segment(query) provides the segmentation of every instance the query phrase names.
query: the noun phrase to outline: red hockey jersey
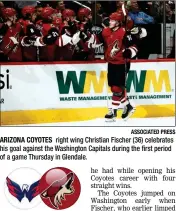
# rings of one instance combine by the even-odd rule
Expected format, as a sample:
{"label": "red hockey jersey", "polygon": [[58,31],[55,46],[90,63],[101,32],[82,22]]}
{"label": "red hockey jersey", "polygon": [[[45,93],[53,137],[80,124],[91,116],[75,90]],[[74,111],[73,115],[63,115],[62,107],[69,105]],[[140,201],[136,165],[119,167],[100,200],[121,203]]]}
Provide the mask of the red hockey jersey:
{"label": "red hockey jersey", "polygon": [[[23,61],[39,61],[39,55],[38,48],[34,46],[22,46]],[[33,25],[34,29],[35,27],[35,25],[31,22],[29,20],[25,20],[21,19],[20,18],[19,23],[22,25],[23,29],[24,36],[28,36],[28,34],[26,33],[28,33],[27,29],[29,25]]]}
{"label": "red hockey jersey", "polygon": [[22,61],[22,55],[21,46],[20,42],[21,42],[20,38],[20,34],[22,29],[21,25],[18,23],[16,23],[16,24],[8,28],[8,29],[5,35],[4,35],[2,43],[0,45],[0,51],[2,51],[9,59],[9,61]]}
{"label": "red hockey jersey", "polygon": [[[126,64],[124,63],[129,61],[130,60],[126,60],[123,56],[123,52],[125,49],[125,45],[124,41],[126,34],[125,30],[122,26],[115,31],[113,31],[109,28],[104,28],[102,34],[103,37],[105,41],[105,60],[110,63],[117,64]],[[130,48],[134,48],[135,51],[137,51],[136,46],[132,46],[127,46]]]}
{"label": "red hockey jersey", "polygon": [[[40,47],[39,46],[40,50],[40,61],[54,61],[55,59],[55,53],[56,47],[54,44],[52,45]],[[49,23],[43,23],[42,19],[40,22],[39,20],[36,24],[37,29],[41,31],[42,35],[42,36],[46,36],[51,28],[55,26],[54,25]]]}

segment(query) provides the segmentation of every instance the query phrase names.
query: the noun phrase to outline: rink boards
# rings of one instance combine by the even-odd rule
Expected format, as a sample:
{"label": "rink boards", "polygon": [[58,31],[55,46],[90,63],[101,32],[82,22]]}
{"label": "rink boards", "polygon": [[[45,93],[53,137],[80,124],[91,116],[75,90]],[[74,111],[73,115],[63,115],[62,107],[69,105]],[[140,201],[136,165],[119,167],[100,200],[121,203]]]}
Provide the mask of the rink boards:
{"label": "rink boards", "polygon": [[[43,63],[31,63],[27,65],[20,63],[5,64],[1,66],[1,75],[0,82],[1,94],[0,98],[1,106],[1,124],[4,125],[30,124],[41,123],[67,122],[89,120],[103,117],[107,111],[107,106],[110,105],[111,95],[110,91],[107,87],[106,79],[107,73],[107,64],[104,62],[96,62],[94,63],[53,63],[49,64]],[[130,99],[137,109],[133,117],[137,118],[152,117],[167,117],[175,115],[175,64],[173,60],[165,61],[140,61],[132,63],[130,71],[127,80],[127,91]]]}

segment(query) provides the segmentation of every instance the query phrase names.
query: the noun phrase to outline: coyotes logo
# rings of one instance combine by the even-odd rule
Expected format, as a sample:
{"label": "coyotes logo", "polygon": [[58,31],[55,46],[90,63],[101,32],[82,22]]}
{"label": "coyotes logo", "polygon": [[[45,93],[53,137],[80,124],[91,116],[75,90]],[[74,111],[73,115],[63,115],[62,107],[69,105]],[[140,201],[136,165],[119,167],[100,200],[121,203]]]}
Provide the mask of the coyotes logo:
{"label": "coyotes logo", "polygon": [[109,53],[109,55],[113,60],[116,55],[120,50],[120,45],[118,40],[115,40],[113,43],[108,45],[109,50],[110,48]]}
{"label": "coyotes logo", "polygon": [[49,207],[56,210],[65,209],[71,206],[78,200],[80,193],[81,189],[79,180],[75,173],[74,174],[71,170],[64,168],[53,168],[55,169],[51,169],[45,173],[42,177],[40,181],[40,196],[43,202]]}
{"label": "coyotes logo", "polygon": [[53,182],[41,195],[41,197],[46,198],[47,198],[50,200],[52,207],[53,205],[56,209],[57,208],[60,206],[58,205],[62,205],[62,200],[65,200],[65,195],[69,194],[73,194],[74,193],[74,189],[72,185],[72,184],[74,180],[74,175],[73,173],[69,173],[67,176],[59,180]]}
{"label": "coyotes logo", "polygon": [[7,45],[5,47],[6,50],[10,50],[14,52],[15,54],[18,48],[19,42],[19,33],[16,33],[13,37],[9,37],[9,41]]}

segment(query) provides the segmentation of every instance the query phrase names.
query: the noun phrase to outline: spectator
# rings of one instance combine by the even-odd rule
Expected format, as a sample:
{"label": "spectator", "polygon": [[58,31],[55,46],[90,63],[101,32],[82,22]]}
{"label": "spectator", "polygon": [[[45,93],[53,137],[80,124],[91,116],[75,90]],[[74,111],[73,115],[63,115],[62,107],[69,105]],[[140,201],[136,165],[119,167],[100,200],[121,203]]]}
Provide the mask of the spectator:
{"label": "spectator", "polygon": [[153,6],[153,2],[151,1],[138,1],[139,8],[142,10],[140,11],[142,11],[149,15],[153,17],[154,13],[153,15],[153,9],[152,11]]}
{"label": "spectator", "polygon": [[129,15],[132,20],[133,20],[134,24],[135,25],[139,25],[143,27],[147,30],[147,37],[144,38],[140,43],[138,47],[138,59],[148,59],[151,51],[151,48],[150,43],[151,45],[152,31],[153,31],[151,27],[152,27],[154,22],[154,18],[148,15],[142,11],[140,11],[138,3],[136,0],[132,0],[128,2],[127,1],[127,5],[129,10]]}
{"label": "spectator", "polygon": [[128,4],[130,10],[129,15],[134,22],[135,25],[148,24],[153,24],[154,22],[154,18],[141,11],[140,10],[138,4],[139,3],[135,0],[133,0],[129,3]]}
{"label": "spectator", "polygon": [[124,1],[118,1],[116,2],[117,10],[117,11],[122,8],[122,6],[124,3]]}
{"label": "spectator", "polygon": [[[163,2],[157,1],[153,2],[152,3],[152,16],[156,18],[155,19],[158,23],[162,23],[163,21]],[[169,1],[171,2],[166,3],[166,23],[175,23],[175,6],[174,2]]]}
{"label": "spectator", "polygon": [[94,3],[96,4],[92,4],[92,12],[93,20],[93,24],[98,25],[100,25],[101,27],[102,19],[104,16],[104,12],[102,7],[100,3]]}
{"label": "spectator", "polygon": [[[175,16],[174,12],[171,8],[170,4],[166,3],[166,22],[169,23],[175,23]],[[162,9],[161,11],[163,11],[163,3],[162,4],[161,10]],[[163,16],[163,13],[162,14]]]}

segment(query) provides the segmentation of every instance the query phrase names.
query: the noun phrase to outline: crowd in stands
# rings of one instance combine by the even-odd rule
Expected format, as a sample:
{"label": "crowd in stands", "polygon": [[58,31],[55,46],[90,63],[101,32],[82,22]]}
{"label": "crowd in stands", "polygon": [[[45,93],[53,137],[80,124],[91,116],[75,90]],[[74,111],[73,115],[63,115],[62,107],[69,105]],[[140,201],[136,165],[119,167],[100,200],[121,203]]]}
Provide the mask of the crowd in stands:
{"label": "crowd in stands", "polygon": [[[68,61],[75,60],[95,60],[95,48],[103,45],[103,41],[101,35],[102,21],[112,13],[119,10],[124,1],[78,1],[77,3],[73,1],[0,1],[0,61],[60,61],[64,60]],[[134,26],[146,26],[149,35],[144,42],[141,47],[138,58],[147,59],[150,53],[149,45],[153,46],[154,49],[157,40],[159,40],[159,46],[161,41],[157,33],[152,33],[154,28],[157,32],[155,25],[158,24],[163,23],[163,1],[142,1],[130,0],[124,2],[128,11],[128,15],[133,22]],[[166,23],[175,23],[175,1],[166,1]],[[53,27],[58,29],[59,32],[57,42],[51,45],[50,44],[54,34]],[[33,37],[45,37],[38,45],[31,45]],[[175,58],[175,40],[173,43],[173,47],[169,56],[171,58]],[[74,36],[76,34],[81,31],[80,39],[78,42],[78,37]],[[10,28],[15,31],[15,35],[7,30]],[[96,36],[94,36],[95,31],[91,29],[97,27]],[[19,56],[11,56],[17,52]],[[8,11],[7,12],[6,8],[14,8]],[[21,27],[17,27],[17,22]],[[63,37],[66,33],[68,37]],[[67,46],[63,43],[67,42]],[[47,36],[52,34],[52,37]],[[47,8],[53,8],[48,10]],[[5,24],[8,27],[4,27]],[[153,38],[153,44],[151,41]]]}

